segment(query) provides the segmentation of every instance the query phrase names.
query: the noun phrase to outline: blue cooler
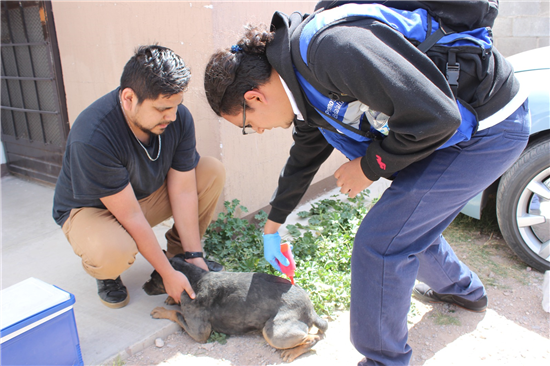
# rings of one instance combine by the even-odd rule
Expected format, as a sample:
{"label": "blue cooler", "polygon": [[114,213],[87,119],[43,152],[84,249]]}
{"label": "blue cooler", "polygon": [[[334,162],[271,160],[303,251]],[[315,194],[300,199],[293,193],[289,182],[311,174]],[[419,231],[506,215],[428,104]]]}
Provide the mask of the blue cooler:
{"label": "blue cooler", "polygon": [[34,278],[30,278],[0,291],[1,299],[0,364],[5,365],[83,365],[83,363],[73,309],[75,299],[73,295],[54,286]]}

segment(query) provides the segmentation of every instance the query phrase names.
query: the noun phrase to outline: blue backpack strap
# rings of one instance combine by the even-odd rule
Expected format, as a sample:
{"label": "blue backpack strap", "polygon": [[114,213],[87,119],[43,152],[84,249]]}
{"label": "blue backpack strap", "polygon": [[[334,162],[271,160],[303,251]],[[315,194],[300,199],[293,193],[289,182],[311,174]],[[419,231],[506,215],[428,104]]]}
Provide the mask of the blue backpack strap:
{"label": "blue backpack strap", "polygon": [[478,121],[476,115],[468,108],[457,99],[457,104],[459,111],[461,115],[461,124],[453,136],[440,147],[437,150],[452,146],[458,143],[470,140],[473,135],[477,132],[478,125]]}
{"label": "blue backpack strap", "polygon": [[429,34],[421,44],[419,44],[417,48],[422,52],[425,53],[437,43],[440,39],[449,34],[454,33],[453,31],[446,31],[441,23],[439,28],[434,32],[432,34],[432,27],[431,17],[428,13],[427,18],[428,16],[427,24],[428,28],[426,33]]}
{"label": "blue backpack strap", "polygon": [[[411,11],[390,8],[377,4],[356,4],[350,3],[315,14],[313,19],[309,21],[300,34],[300,53],[303,61],[307,65],[307,51],[312,38],[321,30],[336,23],[349,20],[355,17],[368,17],[384,23],[401,33],[409,40],[413,40],[421,44],[428,37],[434,34],[437,40],[434,44],[450,47],[471,46],[479,47],[486,52],[492,49],[491,32],[486,28],[479,28],[458,33],[449,33],[440,29],[439,23],[429,16],[425,9],[418,9]],[[432,34],[427,34],[430,29]],[[443,35],[439,37],[442,31]]]}
{"label": "blue backpack strap", "polygon": [[[336,130],[356,141],[369,141],[375,139],[381,139],[380,135],[376,134],[369,129],[363,130],[352,127],[343,122],[344,115],[346,114],[347,108],[347,103],[332,99],[324,95],[318,91],[295,69],[295,73],[300,84],[304,92],[306,101]],[[321,106],[326,106],[325,110],[320,110]]]}
{"label": "blue backpack strap", "polygon": [[[427,11],[423,9],[418,9],[412,12],[390,8],[377,4],[350,4],[339,6],[316,14],[303,29],[300,35],[300,51],[303,61],[307,65],[307,51],[312,38],[320,31],[324,28],[335,24],[341,21],[347,21],[355,17],[362,18],[367,17],[375,19],[388,25],[403,34],[410,39],[414,39],[420,42],[424,41],[427,33]],[[431,19],[433,23],[430,27],[434,30],[438,28],[438,23]]]}
{"label": "blue backpack strap", "polygon": [[318,128],[330,145],[331,145],[342,153],[347,159],[352,160],[364,156],[369,145],[371,140],[362,141],[358,141],[348,138],[346,135],[331,131],[322,128]]}

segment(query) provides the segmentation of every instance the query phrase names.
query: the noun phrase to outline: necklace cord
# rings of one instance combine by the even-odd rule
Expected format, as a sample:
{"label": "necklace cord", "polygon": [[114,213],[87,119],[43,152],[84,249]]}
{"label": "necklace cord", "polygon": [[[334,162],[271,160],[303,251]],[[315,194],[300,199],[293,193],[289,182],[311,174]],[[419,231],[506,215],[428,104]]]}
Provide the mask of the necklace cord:
{"label": "necklace cord", "polygon": [[121,93],[119,93],[119,100],[121,109],[124,117],[132,133],[139,144],[142,147],[150,161],[154,162],[155,161],[160,157],[161,149],[162,148],[161,137],[160,135],[156,135],[158,136],[159,146],[157,155],[155,159],[152,158],[149,153],[147,149],[142,143],[136,135],[130,126],[128,117],[126,115],[124,108],[122,104]]}

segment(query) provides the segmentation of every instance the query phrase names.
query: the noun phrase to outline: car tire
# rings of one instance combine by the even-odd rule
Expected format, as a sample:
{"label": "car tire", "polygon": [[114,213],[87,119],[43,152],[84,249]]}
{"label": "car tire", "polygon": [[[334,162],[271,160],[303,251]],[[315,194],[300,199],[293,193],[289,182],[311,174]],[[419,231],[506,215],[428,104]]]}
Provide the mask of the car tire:
{"label": "car tire", "polygon": [[543,272],[550,269],[550,139],[546,138],[528,145],[519,158],[501,178],[498,186],[496,207],[498,223],[502,234],[509,247],[529,266]]}

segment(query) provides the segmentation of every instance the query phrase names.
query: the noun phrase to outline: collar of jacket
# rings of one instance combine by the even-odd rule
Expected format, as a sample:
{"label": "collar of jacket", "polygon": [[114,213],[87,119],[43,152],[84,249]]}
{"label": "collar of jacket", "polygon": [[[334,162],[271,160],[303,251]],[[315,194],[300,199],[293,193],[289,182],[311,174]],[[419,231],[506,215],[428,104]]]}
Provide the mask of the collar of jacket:
{"label": "collar of jacket", "polygon": [[271,29],[275,30],[275,37],[268,45],[266,49],[266,53],[268,60],[281,77],[286,83],[295,98],[296,104],[302,115],[306,124],[313,127],[320,127],[332,131],[336,131],[332,126],[321,117],[307,102],[296,76],[292,61],[291,44],[291,40],[294,33],[302,29],[301,25],[305,19],[309,18],[309,14],[303,15],[297,12],[291,14],[290,17],[285,14],[277,11],[273,16],[271,25]]}

